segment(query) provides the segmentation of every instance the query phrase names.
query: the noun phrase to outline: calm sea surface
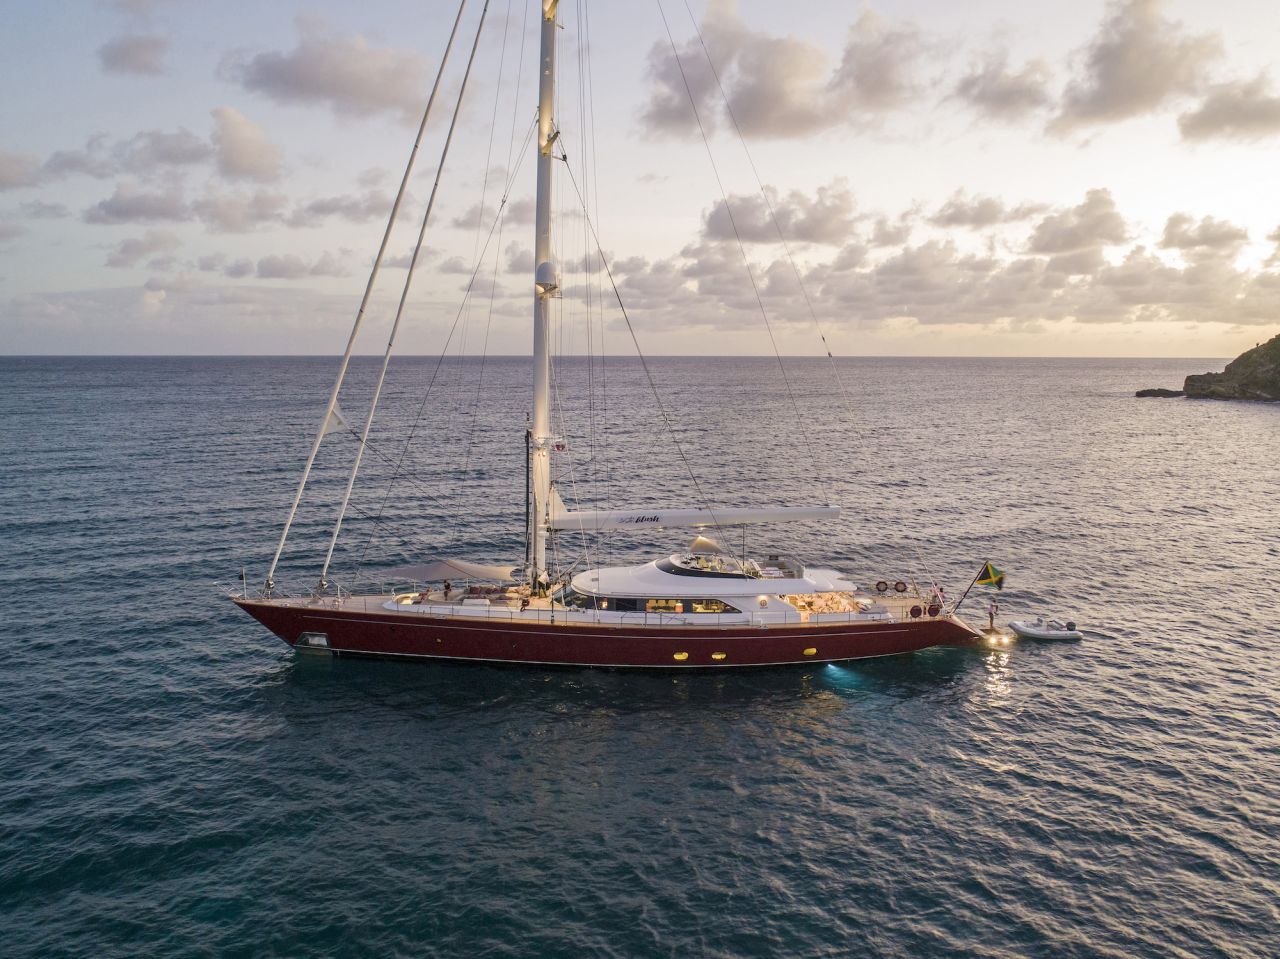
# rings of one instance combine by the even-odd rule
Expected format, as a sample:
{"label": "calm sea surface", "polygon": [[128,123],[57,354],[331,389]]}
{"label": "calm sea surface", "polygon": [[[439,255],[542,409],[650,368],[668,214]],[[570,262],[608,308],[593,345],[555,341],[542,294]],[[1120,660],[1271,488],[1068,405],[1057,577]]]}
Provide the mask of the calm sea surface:
{"label": "calm sea surface", "polygon": [[[854,665],[709,675],[547,671],[299,658],[228,603],[216,584],[260,583],[337,362],[331,359],[0,359],[0,637],[0,955],[27,956],[724,956],[1280,956],[1280,406],[1132,398],[1222,361],[841,360],[848,404],[826,361],[788,361],[792,400],[773,360],[658,359],[653,368],[670,432],[636,363],[562,364],[557,421],[571,447],[559,460],[566,500],[631,505],[842,503],[846,514],[832,527],[754,527],[747,549],[787,548],[870,581],[932,575],[956,593],[987,558],[1009,573],[1000,618],[1046,613],[1077,619],[1088,635],[1081,644],[934,651]],[[521,556],[526,361],[404,361],[396,363],[371,454],[333,565],[336,580],[440,554],[494,561]],[[338,435],[327,444],[279,578],[304,587],[315,581],[355,440]],[[562,563],[638,560],[686,541],[675,531],[646,540],[560,541]],[[375,365],[361,359],[343,408],[358,426]],[[990,593],[965,606],[979,619]]]}

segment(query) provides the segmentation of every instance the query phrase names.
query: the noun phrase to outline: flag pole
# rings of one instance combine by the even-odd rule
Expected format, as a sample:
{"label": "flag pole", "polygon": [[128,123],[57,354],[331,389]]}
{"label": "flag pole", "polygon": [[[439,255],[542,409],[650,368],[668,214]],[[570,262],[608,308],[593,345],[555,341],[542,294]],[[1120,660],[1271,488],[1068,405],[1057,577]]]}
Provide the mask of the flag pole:
{"label": "flag pole", "polygon": [[971,582],[954,605],[952,609],[952,616],[957,612],[961,604],[967,596],[969,592],[976,583],[986,569],[986,562],[980,569]]}

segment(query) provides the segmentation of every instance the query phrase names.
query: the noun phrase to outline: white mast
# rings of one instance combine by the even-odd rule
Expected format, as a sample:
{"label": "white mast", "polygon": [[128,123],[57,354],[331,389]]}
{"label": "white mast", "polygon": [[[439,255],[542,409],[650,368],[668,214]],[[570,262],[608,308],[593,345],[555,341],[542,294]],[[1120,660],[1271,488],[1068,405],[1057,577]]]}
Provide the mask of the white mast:
{"label": "white mast", "polygon": [[537,169],[535,244],[533,371],[533,409],[530,446],[531,466],[530,504],[532,548],[531,584],[536,592],[546,572],[546,548],[551,490],[550,449],[552,442],[550,422],[550,384],[549,325],[550,299],[559,294],[558,277],[552,258],[551,239],[551,201],[553,145],[558,134],[554,131],[553,112],[557,0],[542,0],[542,16],[538,121],[539,125]]}

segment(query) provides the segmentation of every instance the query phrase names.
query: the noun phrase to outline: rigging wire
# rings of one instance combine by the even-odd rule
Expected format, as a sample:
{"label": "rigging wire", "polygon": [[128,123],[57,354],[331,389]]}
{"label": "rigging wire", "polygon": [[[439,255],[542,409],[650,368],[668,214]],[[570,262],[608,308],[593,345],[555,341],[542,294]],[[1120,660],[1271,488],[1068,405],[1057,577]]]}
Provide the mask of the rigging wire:
{"label": "rigging wire", "polygon": [[567,151],[563,144],[564,137],[560,136],[560,142],[565,171],[584,211],[583,215],[589,227],[599,259],[606,274],[633,344],[667,431],[699,498],[711,517],[718,533],[723,534],[723,530],[674,429],[646,357],[643,352],[592,220],[586,209],[586,204],[568,161]]}
{"label": "rigging wire", "polygon": [[726,111],[765,204],[772,224],[794,274],[803,299],[831,365],[832,371],[842,395],[847,414],[852,421],[857,420],[848,391],[825,334],[824,327],[818,317],[789,244],[781,227],[773,202],[764,185],[735,114],[701,30],[687,0],[682,0],[723,101]]}
{"label": "rigging wire", "polygon": [[404,196],[462,17],[468,0],[461,0],[431,92],[420,123],[392,209],[366,285],[320,426],[314,439],[265,581],[265,590],[269,594],[274,585],[273,577],[286,543],[307,483],[312,467],[337,405],[337,401],[361,324]]}
{"label": "rigging wire", "polygon": [[[475,393],[470,415],[471,419],[463,460],[463,473],[468,470],[474,443],[476,424],[483,383],[496,294],[502,235],[504,220],[500,220],[494,254],[487,315]],[[482,192],[476,227],[476,239],[473,248],[473,257],[478,249],[494,134],[497,127],[498,107],[502,88],[508,33],[510,25],[511,0],[508,0],[504,22],[504,30],[499,63],[498,81],[495,87],[494,100],[490,128],[489,146],[486,154],[484,186]],[[517,119],[513,108],[508,155],[508,162],[514,141]],[[524,34],[521,30],[521,58],[512,80],[518,83],[523,60]]]}
{"label": "rigging wire", "polygon": [[[809,454],[810,460],[816,464],[811,436],[806,428],[769,319],[763,300],[732,210],[731,204],[712,151],[709,140],[670,27],[661,0],[655,0],[668,38],[671,49],[723,201],[737,245],[739,250],[773,350],[777,359],[780,372],[797,421],[801,428]],[[820,479],[825,497],[829,500],[829,489],[825,479]]]}
{"label": "rigging wire", "polygon": [[[383,360],[361,438],[366,440],[371,428],[387,373],[394,345],[414,276],[416,266],[424,241],[467,87],[482,35],[490,0],[485,0],[477,26],[475,36],[461,84],[450,124],[444,142],[439,163],[409,265],[388,340]],[[328,570],[358,473],[364,448],[362,444],[357,450],[340,509],[321,572],[320,589],[325,588]]]}
{"label": "rigging wire", "polygon": [[[404,443],[393,474],[389,480],[377,512],[377,518],[381,518],[401,473],[435,383],[461,320],[467,303],[473,292],[476,279],[487,255],[488,249],[509,198],[511,188],[523,164],[527,146],[537,127],[536,117],[528,129],[517,165],[508,178],[495,218],[480,254],[476,261],[465,290],[463,302],[459,307],[449,333],[437,359],[421,403]],[[364,544],[352,580],[354,581],[363,565],[373,541],[372,532]]]}

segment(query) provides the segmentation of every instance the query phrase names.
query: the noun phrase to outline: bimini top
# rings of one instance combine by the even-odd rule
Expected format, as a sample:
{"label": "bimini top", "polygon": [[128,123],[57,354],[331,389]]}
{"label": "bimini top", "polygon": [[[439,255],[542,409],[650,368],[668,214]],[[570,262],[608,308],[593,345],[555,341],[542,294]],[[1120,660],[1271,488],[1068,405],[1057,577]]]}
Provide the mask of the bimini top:
{"label": "bimini top", "polygon": [[712,596],[753,596],[761,594],[775,594],[854,591],[857,585],[835,570],[806,568],[794,560],[771,557],[778,565],[747,560],[744,564],[733,557],[686,554],[674,554],[670,557],[638,566],[601,568],[584,571],[573,578],[572,589],[589,595],[642,597],[707,595]]}

